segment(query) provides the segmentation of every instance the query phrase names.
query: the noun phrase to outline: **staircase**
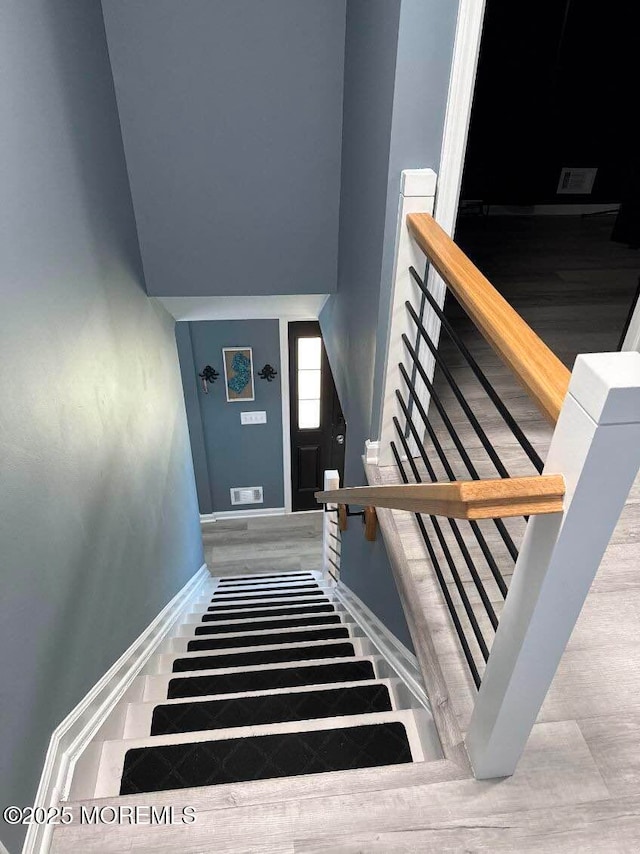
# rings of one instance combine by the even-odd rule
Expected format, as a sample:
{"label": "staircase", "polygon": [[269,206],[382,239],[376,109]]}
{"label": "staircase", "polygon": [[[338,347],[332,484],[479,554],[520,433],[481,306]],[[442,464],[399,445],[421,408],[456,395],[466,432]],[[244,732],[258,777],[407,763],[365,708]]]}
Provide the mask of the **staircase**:
{"label": "staircase", "polygon": [[317,571],[222,577],[208,581],[201,598],[170,638],[165,640],[102,732],[78,763],[69,799],[87,800],[284,777],[429,761],[441,758],[430,712],[419,703]]}

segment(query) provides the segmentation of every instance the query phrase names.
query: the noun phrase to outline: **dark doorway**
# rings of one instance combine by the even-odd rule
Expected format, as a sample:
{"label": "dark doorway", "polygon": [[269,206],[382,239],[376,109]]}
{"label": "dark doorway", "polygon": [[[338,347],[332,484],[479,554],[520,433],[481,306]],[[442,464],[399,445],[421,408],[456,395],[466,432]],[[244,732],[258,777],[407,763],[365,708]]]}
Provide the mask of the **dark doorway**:
{"label": "dark doorway", "polygon": [[319,510],[314,493],[323,488],[324,470],[337,469],[343,480],[346,433],[346,426],[321,334],[319,323],[315,321],[289,322],[290,418],[291,450],[292,511]]}

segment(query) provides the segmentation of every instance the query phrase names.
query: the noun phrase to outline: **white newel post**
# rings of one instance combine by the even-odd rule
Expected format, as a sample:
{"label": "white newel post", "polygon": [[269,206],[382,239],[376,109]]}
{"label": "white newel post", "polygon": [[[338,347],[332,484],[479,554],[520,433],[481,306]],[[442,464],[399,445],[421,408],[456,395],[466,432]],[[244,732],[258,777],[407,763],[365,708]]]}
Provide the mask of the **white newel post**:
{"label": "white newel post", "polygon": [[[395,395],[396,389],[400,389],[406,398],[406,389],[398,369],[398,363],[403,362],[407,364],[408,355],[402,341],[402,334],[406,333],[412,343],[416,343],[416,328],[405,307],[405,302],[409,300],[418,313],[421,300],[421,292],[409,274],[409,267],[414,266],[420,275],[424,273],[425,257],[411,237],[406,224],[406,216],[411,213],[433,213],[436,185],[436,173],[430,169],[409,169],[402,172],[398,212],[391,304],[391,312],[383,389],[381,427],[377,463],[384,466],[395,463],[389,443],[397,439],[392,417],[396,416],[403,423],[402,414]],[[425,345],[418,345],[418,353],[429,376],[433,376],[433,369],[427,357],[430,355]]]}
{"label": "white newel post", "polygon": [[626,352],[578,356],[568,391],[554,434],[545,467],[545,473],[563,473],[566,483],[565,510],[559,514],[530,518],[466,738],[467,749],[476,776],[480,779],[512,775],[562,656],[640,465],[640,353]]}
{"label": "white newel post", "polygon": [[[323,534],[322,557],[323,573],[325,580],[331,583],[340,567],[340,559],[334,551],[339,551],[335,538],[340,539],[337,513],[326,511],[323,515]],[[324,475],[324,491],[340,489],[340,478],[337,470],[325,470]],[[327,504],[327,508],[336,509],[337,504]]]}

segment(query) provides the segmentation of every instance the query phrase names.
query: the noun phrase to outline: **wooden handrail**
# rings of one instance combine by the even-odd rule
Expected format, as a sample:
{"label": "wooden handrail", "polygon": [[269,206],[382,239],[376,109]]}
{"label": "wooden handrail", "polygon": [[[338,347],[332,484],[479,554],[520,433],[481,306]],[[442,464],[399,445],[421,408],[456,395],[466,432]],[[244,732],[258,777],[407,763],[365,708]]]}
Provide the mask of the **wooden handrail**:
{"label": "wooden handrail", "polygon": [[409,511],[444,517],[470,520],[556,513],[562,511],[565,486],[563,475],[536,475],[538,476],[425,484],[387,485],[371,487],[357,487],[318,492],[315,496],[319,503],[353,504]]}
{"label": "wooden handrail", "polygon": [[568,387],[571,373],[565,366],[501,295],[430,215],[422,213],[407,215],[408,229],[419,246],[452,291],[480,332],[513,373],[543,413],[552,423],[556,424]]}

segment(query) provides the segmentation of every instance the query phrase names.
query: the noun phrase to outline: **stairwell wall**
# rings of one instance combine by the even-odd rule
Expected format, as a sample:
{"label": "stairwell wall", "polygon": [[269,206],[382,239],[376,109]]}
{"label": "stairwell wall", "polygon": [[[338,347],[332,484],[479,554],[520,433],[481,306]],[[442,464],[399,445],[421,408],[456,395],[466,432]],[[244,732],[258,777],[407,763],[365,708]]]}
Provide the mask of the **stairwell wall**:
{"label": "stairwell wall", "polygon": [[[0,805],[32,803],[51,732],[203,563],[198,511],[172,317],[146,296],[99,0],[9,0],[0,13],[0,183],[3,199],[0,214],[0,647]],[[0,837],[11,851],[19,850],[24,829],[0,825]]]}
{"label": "stairwell wall", "polygon": [[[431,167],[438,173],[458,5],[447,0],[401,0],[378,2],[347,0],[341,195],[337,293],[330,295],[319,319],[347,424],[345,485],[356,486],[366,483],[362,461],[365,440],[379,438],[384,371],[387,355],[397,216],[402,169]],[[366,544],[359,529],[343,536],[342,579],[405,643],[410,644],[401,605],[391,579],[391,572],[383,543]]]}

